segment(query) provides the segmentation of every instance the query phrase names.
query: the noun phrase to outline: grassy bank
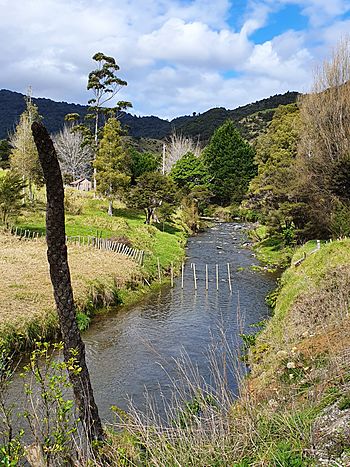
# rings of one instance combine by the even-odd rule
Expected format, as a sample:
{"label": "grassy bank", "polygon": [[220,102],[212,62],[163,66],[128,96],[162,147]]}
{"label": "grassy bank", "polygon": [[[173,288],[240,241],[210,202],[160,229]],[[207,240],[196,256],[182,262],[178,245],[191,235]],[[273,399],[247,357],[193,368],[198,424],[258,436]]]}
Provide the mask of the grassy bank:
{"label": "grassy bank", "polygon": [[[122,417],[121,424],[125,431],[112,434],[110,454],[116,462],[125,465],[146,465],[231,466],[242,467],[251,466],[294,467],[327,465],[338,466],[350,466],[350,322],[349,318],[350,298],[350,239],[321,245],[320,251],[313,252],[317,243],[311,241],[294,252],[292,265],[306,254],[306,258],[298,267],[292,266],[282,276],[273,316],[267,323],[265,329],[257,335],[249,351],[248,359],[252,373],[246,378],[235,372],[241,383],[239,396],[236,401],[227,387],[226,377],[230,367],[237,357],[232,351],[232,344],[223,341],[224,352],[215,352],[210,357],[213,385],[204,388],[201,381],[195,378],[195,370],[182,384],[186,389],[182,395],[178,383],[174,388],[175,400],[163,425],[151,407],[147,414],[141,414],[134,410]],[[179,374],[186,375],[186,362],[181,362]]]}
{"label": "grassy bank", "polygon": [[[141,299],[150,289],[149,285],[158,277],[158,259],[162,270],[163,282],[168,280],[171,263],[178,267],[184,255],[185,235],[181,225],[167,224],[157,226],[144,224],[144,215],[140,212],[125,209],[121,206],[115,209],[112,217],[107,214],[107,202],[95,199],[89,194],[82,194],[70,191],[67,196],[66,232],[68,236],[95,236],[112,239],[145,251],[144,263],[142,267],[124,256],[90,247],[69,244],[68,251],[74,294],[78,310],[78,321],[81,329],[86,328],[96,310],[119,304],[130,304]],[[45,240],[25,240],[3,233],[0,237],[0,274],[3,279],[0,294],[1,311],[0,316],[0,340],[5,347],[18,350],[29,349],[37,338],[50,338],[56,336],[58,326],[48,269]],[[34,208],[25,209],[16,223],[17,227],[45,234],[45,202],[39,198]]]}
{"label": "grassy bank", "polygon": [[320,250],[310,254],[315,249],[315,242],[309,242],[296,251],[292,259],[292,265],[307,253],[306,259],[298,267],[292,266],[286,270],[282,276],[273,316],[265,329],[258,337],[250,352],[250,361],[252,369],[248,390],[255,403],[265,408],[272,419],[277,415],[303,421],[289,438],[276,435],[275,440],[270,439],[271,449],[278,443],[287,442],[293,455],[300,459],[300,464],[280,464],[284,465],[319,465],[324,458],[331,465],[349,465],[350,442],[348,429],[350,418],[350,352],[350,322],[349,318],[350,300],[350,240],[342,240],[322,245]]}

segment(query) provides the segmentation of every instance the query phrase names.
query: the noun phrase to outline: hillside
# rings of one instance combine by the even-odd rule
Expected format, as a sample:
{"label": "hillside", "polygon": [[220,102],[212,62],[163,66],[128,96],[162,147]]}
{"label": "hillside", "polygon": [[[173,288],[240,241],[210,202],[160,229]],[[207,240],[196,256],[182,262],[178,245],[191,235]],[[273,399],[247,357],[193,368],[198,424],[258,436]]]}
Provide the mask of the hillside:
{"label": "hillside", "polygon": [[[128,113],[123,114],[121,118],[122,124],[127,127],[131,136],[138,138],[164,139],[174,130],[187,136],[198,138],[204,142],[210,138],[216,128],[229,118],[233,119],[243,136],[249,140],[254,139],[259,132],[263,131],[272,118],[274,109],[279,106],[295,102],[298,96],[297,92],[288,92],[281,95],[280,94],[231,110],[223,108],[213,108],[201,114],[195,114],[191,116],[184,116],[176,118],[169,122],[154,116],[139,117]],[[44,98],[33,98],[34,103],[39,107],[39,113],[44,117],[44,122],[50,132],[54,133],[60,130],[63,124],[65,115],[69,113],[78,113],[84,116],[87,112],[87,106],[63,102],[57,102]],[[24,94],[2,89],[0,93],[0,139],[6,138],[9,132],[13,131],[20,115],[25,109]]]}

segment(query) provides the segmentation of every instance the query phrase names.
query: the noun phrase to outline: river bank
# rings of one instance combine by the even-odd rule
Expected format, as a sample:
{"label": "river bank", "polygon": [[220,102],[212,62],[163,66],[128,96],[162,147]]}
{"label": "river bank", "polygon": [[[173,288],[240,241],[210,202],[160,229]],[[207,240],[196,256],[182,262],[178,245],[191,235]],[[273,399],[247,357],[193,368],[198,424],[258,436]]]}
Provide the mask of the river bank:
{"label": "river bank", "polygon": [[[77,209],[72,213],[72,199],[66,218],[66,231],[69,236],[80,236],[93,235],[103,239],[112,239],[143,250],[145,254],[142,266],[128,258],[110,251],[99,250],[87,245],[68,244],[68,253],[79,326],[82,331],[88,327],[94,315],[108,310],[112,307],[129,305],[143,299],[152,290],[156,289],[159,269],[163,277],[163,283],[169,279],[171,265],[178,269],[183,259],[187,235],[181,224],[165,223],[161,227],[145,225],[142,213],[123,209],[115,210],[114,216],[108,216],[106,202],[83,196],[73,200]],[[48,270],[46,254],[46,243],[44,238],[26,239],[3,232],[0,236],[0,274],[3,279],[0,294],[1,309],[0,318],[0,347],[7,352],[18,352],[30,350],[37,340],[51,340],[57,338],[59,329]],[[32,232],[45,233],[45,204],[41,203],[35,210],[25,211],[18,221],[18,228]]]}
{"label": "river bank", "polygon": [[[143,465],[212,465],[244,467],[251,466],[350,466],[350,382],[350,322],[349,318],[350,300],[350,240],[346,239],[321,245],[321,249],[314,251],[315,242],[310,242],[295,251],[291,264],[282,275],[278,289],[269,299],[274,309],[272,318],[266,321],[263,330],[245,341],[250,346],[247,359],[251,370],[249,377],[240,379],[239,396],[235,401],[226,384],[225,371],[220,373],[216,364],[211,368],[219,385],[196,389],[194,398],[176,406],[173,416],[180,413],[181,423],[173,425],[171,430],[155,416],[132,410],[122,422],[123,434],[114,433],[112,445],[119,446],[127,460],[126,466],[139,462]],[[238,358],[230,352],[230,346],[224,346],[230,361]],[[186,382],[193,390],[193,381],[190,377]],[[120,461],[121,457],[115,454],[115,459]]]}

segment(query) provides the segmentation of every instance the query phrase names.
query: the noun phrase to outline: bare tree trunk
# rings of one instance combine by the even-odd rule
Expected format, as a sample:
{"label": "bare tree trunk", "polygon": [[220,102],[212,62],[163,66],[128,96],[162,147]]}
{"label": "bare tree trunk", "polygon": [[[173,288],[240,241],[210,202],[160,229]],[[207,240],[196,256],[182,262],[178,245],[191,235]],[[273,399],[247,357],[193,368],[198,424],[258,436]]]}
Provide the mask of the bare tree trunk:
{"label": "bare tree trunk", "polygon": [[76,357],[81,370],[80,374],[68,373],[72,384],[77,405],[80,413],[80,417],[87,432],[89,440],[102,440],[104,436],[101,422],[95,401],[85,358],[85,347],[80,335],[76,320],[76,315],[67,256],[67,250],[65,234],[64,205],[64,191],[62,177],[54,146],[45,127],[41,123],[33,122],[32,131],[37,148],[46,183],[47,199],[46,225],[47,251],[51,279],[54,291],[54,296],[57,308],[64,345],[64,357],[67,362],[72,356],[72,352]]}

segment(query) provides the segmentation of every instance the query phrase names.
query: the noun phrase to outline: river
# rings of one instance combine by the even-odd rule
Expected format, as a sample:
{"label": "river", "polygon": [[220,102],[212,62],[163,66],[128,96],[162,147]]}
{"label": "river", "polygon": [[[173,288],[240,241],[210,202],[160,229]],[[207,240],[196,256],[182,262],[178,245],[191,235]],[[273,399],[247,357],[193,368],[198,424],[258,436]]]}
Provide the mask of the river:
{"label": "river", "polygon": [[[171,381],[178,378],[178,369],[175,360],[186,354],[187,358],[206,382],[210,383],[211,371],[208,360],[208,347],[222,348],[223,332],[227,341],[237,347],[240,341],[239,334],[243,332],[255,332],[251,325],[268,317],[268,309],[263,299],[275,284],[275,277],[266,272],[253,270],[250,266],[258,264],[251,250],[243,247],[246,237],[246,230],[243,225],[235,223],[222,223],[188,240],[183,290],[180,277],[175,279],[174,288],[167,286],[149,296],[139,305],[100,317],[84,335],[89,367],[97,403],[103,420],[112,420],[110,406],[115,405],[126,410],[130,399],[137,408],[144,408],[146,391],[159,405],[164,400],[169,400],[173,389]],[[197,291],[194,287],[192,263],[196,264]],[[209,279],[208,290],[206,292],[205,269],[208,264]],[[233,374],[230,379],[231,390],[236,391],[236,382]],[[232,293],[229,288],[227,262],[230,266]],[[219,287],[216,291],[216,263],[219,271]]]}
{"label": "river", "polygon": [[[96,400],[102,420],[106,422],[113,420],[112,405],[127,411],[130,400],[137,409],[146,409],[145,392],[155,402],[160,413],[172,397],[174,389],[173,381],[179,382],[179,369],[176,361],[186,356],[186,362],[191,364],[189,370],[199,375],[206,383],[211,384],[213,375],[209,362],[208,350],[213,347],[220,360],[220,353],[226,352],[222,343],[226,341],[234,353],[241,344],[239,334],[255,332],[251,325],[268,317],[268,309],[264,301],[265,295],[275,287],[275,277],[267,272],[251,269],[258,263],[251,249],[244,247],[246,240],[246,226],[236,223],[221,223],[188,240],[183,289],[181,277],[175,278],[174,287],[166,286],[148,296],[138,305],[128,308],[122,308],[96,318],[90,328],[83,335],[86,346],[87,361]],[[18,371],[14,376],[8,395],[8,403],[12,402],[18,409],[26,405],[22,379]],[[230,389],[234,394],[237,387],[235,372],[225,372]],[[231,357],[232,367],[245,371],[245,367],[235,356]],[[196,264],[197,290],[195,290],[192,263]],[[206,291],[205,265],[208,265],[209,281]],[[230,266],[232,293],[229,286],[227,262]],[[219,279],[217,291],[216,265],[218,265]]]}

